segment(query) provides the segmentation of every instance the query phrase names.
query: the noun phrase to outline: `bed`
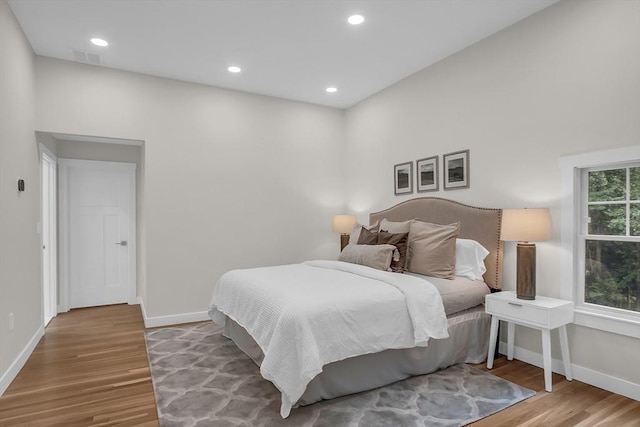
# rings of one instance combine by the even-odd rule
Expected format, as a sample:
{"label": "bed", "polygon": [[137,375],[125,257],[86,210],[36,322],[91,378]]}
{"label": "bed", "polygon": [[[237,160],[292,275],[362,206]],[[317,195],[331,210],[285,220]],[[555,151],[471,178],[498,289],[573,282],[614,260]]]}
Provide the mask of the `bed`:
{"label": "bed", "polygon": [[[399,236],[401,230],[387,230],[383,228],[437,226],[456,228],[454,242],[469,241],[486,249],[487,255],[483,262],[486,271],[480,276],[460,277],[456,275],[447,278],[424,276],[418,267],[400,274],[344,261],[310,261],[299,264],[233,271],[224,274],[214,289],[209,314],[214,322],[224,324],[224,334],[260,366],[262,376],[273,383],[282,393],[281,414],[285,419],[293,407],[380,387],[411,376],[425,374],[459,363],[479,363],[485,360],[488,346],[490,322],[482,304],[485,294],[502,287],[502,249],[500,238],[501,210],[469,206],[445,199],[425,197],[409,200],[382,211],[370,214],[370,224],[378,224],[378,230]],[[347,246],[341,257],[351,249],[391,253],[391,259],[398,262],[398,245],[374,244],[368,248]],[[411,261],[421,259],[414,250]]]}

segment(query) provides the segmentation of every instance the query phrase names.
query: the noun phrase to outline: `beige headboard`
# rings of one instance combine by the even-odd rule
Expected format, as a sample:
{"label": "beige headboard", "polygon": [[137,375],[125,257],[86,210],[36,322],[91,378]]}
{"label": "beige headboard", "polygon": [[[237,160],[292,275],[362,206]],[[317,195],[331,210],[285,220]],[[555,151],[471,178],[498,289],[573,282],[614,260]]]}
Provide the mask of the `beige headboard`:
{"label": "beige headboard", "polygon": [[502,213],[501,209],[475,207],[466,205],[446,199],[431,197],[426,197],[408,200],[382,211],[370,214],[370,225],[385,218],[391,221],[404,221],[414,219],[437,224],[449,224],[460,221],[460,232],[459,237],[476,240],[491,252],[485,260],[487,271],[484,276],[485,281],[490,288],[497,289],[502,289],[502,273],[503,251],[500,239],[500,232]]}

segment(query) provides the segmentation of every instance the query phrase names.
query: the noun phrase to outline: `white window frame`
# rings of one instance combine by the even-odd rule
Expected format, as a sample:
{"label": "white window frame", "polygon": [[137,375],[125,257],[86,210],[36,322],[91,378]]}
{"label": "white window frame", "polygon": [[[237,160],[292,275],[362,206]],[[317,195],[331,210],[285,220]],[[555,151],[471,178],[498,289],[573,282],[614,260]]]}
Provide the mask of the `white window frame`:
{"label": "white window frame", "polygon": [[580,217],[582,213],[582,169],[604,166],[608,169],[617,165],[623,167],[634,161],[640,161],[640,145],[562,157],[560,163],[562,177],[561,254],[561,297],[573,301],[575,305],[575,314],[574,323],[584,326],[615,333],[640,339],[640,313],[590,304],[584,302],[584,249],[579,235],[582,224]]}

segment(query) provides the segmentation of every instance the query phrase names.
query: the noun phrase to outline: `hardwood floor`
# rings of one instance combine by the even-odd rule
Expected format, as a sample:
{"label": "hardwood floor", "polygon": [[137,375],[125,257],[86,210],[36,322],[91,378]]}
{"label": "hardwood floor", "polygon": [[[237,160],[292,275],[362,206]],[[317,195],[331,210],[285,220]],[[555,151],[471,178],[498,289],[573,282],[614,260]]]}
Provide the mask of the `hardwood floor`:
{"label": "hardwood floor", "polygon": [[139,306],[114,305],[95,308],[77,309],[59,315],[51,321],[44,336],[39,343],[27,363],[0,400],[0,426],[107,426],[111,425],[134,426],[157,426],[157,415],[143,336],[144,326]]}
{"label": "hardwood floor", "polygon": [[[45,335],[23,369],[0,400],[0,426],[157,426],[158,422],[143,336],[144,326],[139,306],[115,305],[103,307],[73,310],[54,319],[48,327]],[[504,357],[496,359],[491,373],[536,391],[536,396],[473,424],[474,427],[497,426],[640,426],[640,402],[593,387],[575,380],[569,383],[560,375],[553,374],[553,393],[544,392],[543,370],[516,360],[509,362]],[[475,366],[486,371],[485,364]]]}
{"label": "hardwood floor", "polygon": [[544,389],[544,378],[543,369],[517,360],[509,361],[505,357],[501,357],[494,362],[494,368],[488,371],[486,364],[474,365],[479,369],[490,372],[495,375],[536,391],[536,395],[505,410],[472,424],[474,427],[519,426],[591,426],[634,427],[640,426],[640,402],[592,386],[576,380],[568,381],[563,376],[553,373],[553,392],[547,393]]}

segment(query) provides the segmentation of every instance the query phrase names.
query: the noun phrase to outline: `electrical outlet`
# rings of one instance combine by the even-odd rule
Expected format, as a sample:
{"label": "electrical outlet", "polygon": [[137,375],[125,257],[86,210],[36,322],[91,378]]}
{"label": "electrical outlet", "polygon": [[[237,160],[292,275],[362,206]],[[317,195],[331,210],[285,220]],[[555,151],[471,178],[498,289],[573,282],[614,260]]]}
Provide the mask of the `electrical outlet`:
{"label": "electrical outlet", "polygon": [[9,316],[9,330],[12,331],[14,330],[15,326],[15,317],[14,313],[10,313]]}

